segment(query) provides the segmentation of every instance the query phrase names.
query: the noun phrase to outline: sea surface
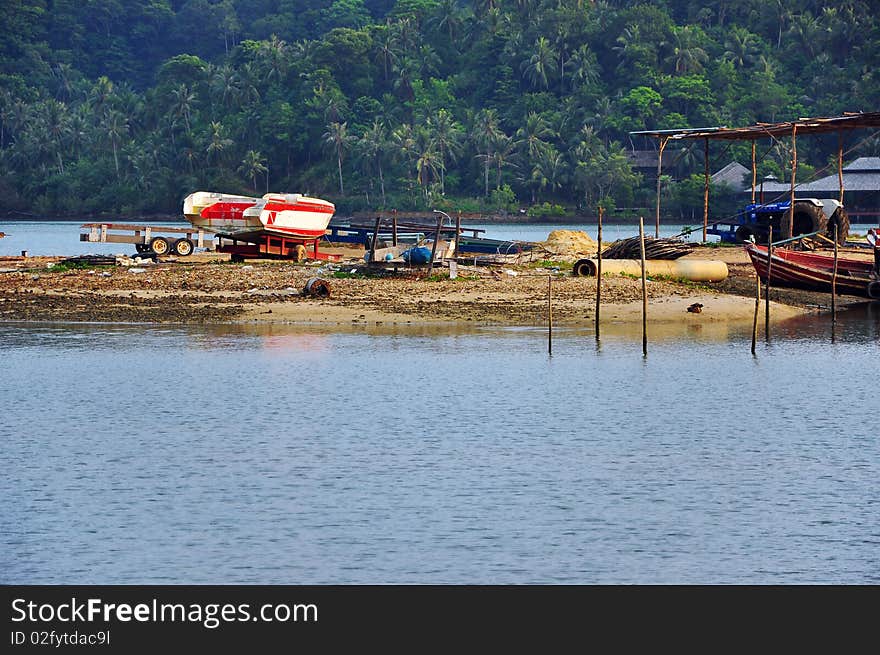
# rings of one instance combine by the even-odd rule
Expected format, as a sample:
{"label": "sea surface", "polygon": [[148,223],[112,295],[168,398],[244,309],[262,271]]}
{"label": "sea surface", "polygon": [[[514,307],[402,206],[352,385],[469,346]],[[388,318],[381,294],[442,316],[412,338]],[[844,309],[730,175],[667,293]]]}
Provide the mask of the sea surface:
{"label": "sea surface", "polygon": [[750,354],[750,329],[737,325],[719,333],[684,327],[650,337],[647,358],[640,339],[609,325],[598,343],[590,330],[556,330],[549,356],[545,329],[533,328],[346,327],[326,330],[278,325],[0,324],[0,584],[258,583],[638,583],[877,584],[880,580],[880,445],[876,421],[880,303],[866,303],[842,313],[834,326],[826,314],[784,322]]}

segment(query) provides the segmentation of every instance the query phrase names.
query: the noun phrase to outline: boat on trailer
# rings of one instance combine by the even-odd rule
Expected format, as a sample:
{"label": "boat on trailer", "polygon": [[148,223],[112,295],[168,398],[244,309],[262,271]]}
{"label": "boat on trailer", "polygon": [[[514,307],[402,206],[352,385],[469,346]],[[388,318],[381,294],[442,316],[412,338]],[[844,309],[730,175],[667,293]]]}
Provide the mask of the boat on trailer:
{"label": "boat on trailer", "polygon": [[199,191],[188,195],[183,204],[183,212],[186,219],[196,227],[234,240],[257,243],[269,235],[285,237],[291,239],[314,240],[323,236],[335,210],[334,204],[322,199],[296,194],[285,194],[269,193],[259,198],[212,192]]}
{"label": "boat on trailer", "polygon": [[[819,291],[831,291],[834,274],[834,259],[833,255],[799,251],[783,248],[772,248],[772,255],[768,256],[768,247],[749,242],[744,246],[759,277],[766,282],[769,268],[770,283],[774,285],[802,288]],[[837,256],[836,293],[851,295],[866,296],[872,299],[880,299],[880,274],[878,274],[878,250],[875,246],[875,261]]]}

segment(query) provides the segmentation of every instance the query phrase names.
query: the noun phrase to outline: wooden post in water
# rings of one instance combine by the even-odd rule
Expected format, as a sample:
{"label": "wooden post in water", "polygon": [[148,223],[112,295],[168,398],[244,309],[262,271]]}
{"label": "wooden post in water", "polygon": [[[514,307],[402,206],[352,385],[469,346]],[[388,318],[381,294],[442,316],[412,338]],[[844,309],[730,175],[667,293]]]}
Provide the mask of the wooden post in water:
{"label": "wooden post in water", "polygon": [[644,231],[644,219],[640,215],[639,224],[640,247],[641,261],[641,274],[642,296],[642,308],[643,356],[647,356],[647,301],[646,270],[645,240]]}
{"label": "wooden post in water", "polygon": [[758,319],[761,296],[761,282],[760,277],[756,271],[755,275],[756,279],[756,292],[753,325],[751,348],[751,352],[754,356],[756,352],[757,331]]}
{"label": "wooden post in water", "polygon": [[595,310],[595,336],[598,341],[600,334],[600,314],[601,300],[602,278],[602,221],[604,208],[600,206],[598,209],[598,230],[597,241],[598,245],[597,254],[597,284]]}
{"label": "wooden post in water", "polygon": [[547,298],[548,306],[548,354],[552,356],[552,328],[553,324],[552,313],[552,275],[548,275],[548,294]]}
{"label": "wooden post in water", "polygon": [[371,241],[369,263],[370,265],[374,264],[375,255],[375,251],[377,246],[378,238],[378,233],[380,228],[381,220],[381,214],[376,219],[373,233],[373,237]]}
{"label": "wooden post in water", "polygon": [[434,261],[442,228],[443,218],[441,214],[438,218],[438,220],[431,251],[431,255],[428,269],[427,273],[427,277],[431,276],[433,269]]}
{"label": "wooden post in water", "polygon": [[832,320],[833,325],[836,321],[836,284],[838,269],[838,225],[835,223],[834,230],[834,243],[833,266],[831,285],[831,298]]}
{"label": "wooden post in water", "polygon": [[772,265],[773,231],[772,224],[769,228],[768,239],[768,255],[767,276],[765,284],[765,340],[769,342],[770,336],[770,277]]}

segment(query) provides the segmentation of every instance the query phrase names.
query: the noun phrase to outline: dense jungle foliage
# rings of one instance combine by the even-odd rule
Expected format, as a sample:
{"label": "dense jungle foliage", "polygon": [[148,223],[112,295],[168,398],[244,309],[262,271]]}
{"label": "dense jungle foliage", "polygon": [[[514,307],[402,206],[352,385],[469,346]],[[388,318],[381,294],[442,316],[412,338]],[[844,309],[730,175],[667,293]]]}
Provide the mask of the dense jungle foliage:
{"label": "dense jungle foliage", "polygon": [[[629,136],[635,130],[746,124],[880,109],[880,25],[874,0],[733,0],[629,2],[618,0],[7,0],[0,5],[0,182],[5,210],[44,215],[131,215],[177,213],[184,196],[197,189],[262,195],[266,190],[309,193],[337,202],[339,213],[368,208],[494,210],[530,208],[533,214],[594,213],[594,207],[652,207],[655,178],[633,171],[627,150],[657,148],[654,141]],[[675,152],[663,188],[667,211],[685,213],[702,206],[702,143]],[[837,136],[798,140],[799,181],[827,164],[836,154]],[[784,179],[790,156],[786,142],[759,144],[760,172]],[[712,143],[713,171],[732,161],[750,165],[750,144]],[[880,138],[857,132],[845,137],[853,156],[880,154]]]}

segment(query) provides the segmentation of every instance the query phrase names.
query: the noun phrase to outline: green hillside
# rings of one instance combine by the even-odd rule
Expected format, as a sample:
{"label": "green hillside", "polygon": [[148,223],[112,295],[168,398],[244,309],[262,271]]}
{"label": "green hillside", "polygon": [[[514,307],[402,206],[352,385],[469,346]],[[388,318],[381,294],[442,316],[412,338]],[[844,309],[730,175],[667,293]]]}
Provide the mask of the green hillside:
{"label": "green hillside", "polygon": [[[0,6],[0,183],[5,211],[47,215],[127,215],[177,213],[184,195],[199,189],[262,195],[266,190],[309,193],[337,202],[338,213],[378,208],[492,210],[545,207],[532,213],[592,213],[598,203],[611,207],[651,206],[655,184],[632,169],[626,151],[654,147],[653,142],[630,140],[634,130],[745,124],[880,109],[880,24],[872,1],[821,2],[810,0],[609,1],[457,0],[8,0]],[[703,173],[702,145],[674,153],[675,168],[664,186],[667,211],[685,213],[702,204],[702,188],[688,176]],[[807,138],[798,143],[799,181],[836,156],[837,136]],[[760,173],[784,178],[789,159],[786,143],[760,143]],[[712,144],[713,163],[750,162],[750,144]],[[844,145],[856,155],[880,155],[880,137],[855,132]]]}

